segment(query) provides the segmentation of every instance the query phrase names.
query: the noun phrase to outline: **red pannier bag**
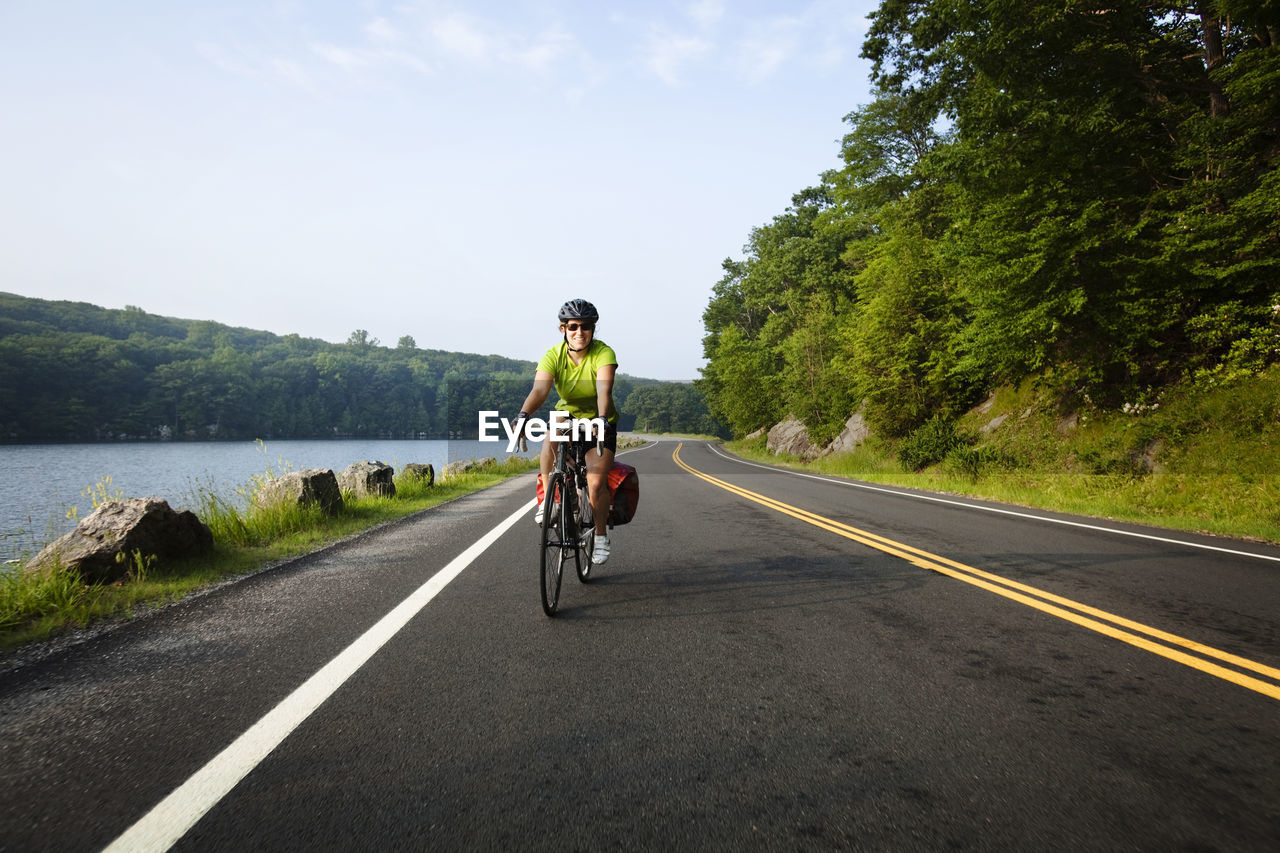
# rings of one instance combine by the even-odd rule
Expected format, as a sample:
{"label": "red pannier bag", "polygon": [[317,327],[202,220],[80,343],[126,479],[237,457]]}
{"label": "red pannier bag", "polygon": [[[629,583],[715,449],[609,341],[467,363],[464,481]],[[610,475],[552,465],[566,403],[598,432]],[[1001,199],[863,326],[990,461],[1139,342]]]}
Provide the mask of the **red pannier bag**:
{"label": "red pannier bag", "polygon": [[[638,504],[639,491],[637,470],[632,466],[615,461],[608,475],[608,482],[611,494],[611,504],[608,521],[611,526],[628,523],[633,517]],[[536,494],[539,504],[543,501],[544,488],[541,476],[539,474],[536,485]]]}
{"label": "red pannier bag", "polygon": [[625,524],[632,520],[638,504],[639,495],[638,474],[633,466],[615,461],[608,475],[608,481],[612,497],[609,518],[610,526]]}
{"label": "red pannier bag", "polygon": [[543,503],[544,487],[541,474],[537,474],[536,493],[536,497],[539,504]]}

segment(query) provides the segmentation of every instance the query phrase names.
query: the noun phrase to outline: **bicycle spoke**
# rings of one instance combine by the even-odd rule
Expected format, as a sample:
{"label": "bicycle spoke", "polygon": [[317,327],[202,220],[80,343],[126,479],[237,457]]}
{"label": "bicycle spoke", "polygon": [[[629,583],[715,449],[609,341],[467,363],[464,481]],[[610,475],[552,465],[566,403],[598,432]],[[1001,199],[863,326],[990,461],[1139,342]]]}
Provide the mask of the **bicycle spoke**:
{"label": "bicycle spoke", "polygon": [[580,582],[585,583],[589,580],[593,566],[592,553],[594,548],[595,530],[594,523],[591,519],[591,511],[588,503],[589,495],[587,490],[583,489],[579,494],[580,514],[582,518],[578,540],[577,552],[578,556],[577,574]]}

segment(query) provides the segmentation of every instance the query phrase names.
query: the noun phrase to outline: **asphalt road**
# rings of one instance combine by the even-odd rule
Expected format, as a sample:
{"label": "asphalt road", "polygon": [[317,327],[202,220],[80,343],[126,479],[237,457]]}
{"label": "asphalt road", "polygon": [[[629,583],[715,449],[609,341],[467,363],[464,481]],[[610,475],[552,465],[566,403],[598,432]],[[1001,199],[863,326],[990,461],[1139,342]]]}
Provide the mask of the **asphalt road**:
{"label": "asphalt road", "polygon": [[642,476],[638,517],[613,533],[614,556],[586,586],[567,576],[558,619],[545,618],[538,602],[537,531],[531,521],[532,476],[523,477],[209,593],[0,675],[0,851],[162,850],[575,849],[793,849],[1278,850],[1280,841],[1280,549],[993,505],[812,478],[745,464],[702,442],[660,442],[626,456]]}

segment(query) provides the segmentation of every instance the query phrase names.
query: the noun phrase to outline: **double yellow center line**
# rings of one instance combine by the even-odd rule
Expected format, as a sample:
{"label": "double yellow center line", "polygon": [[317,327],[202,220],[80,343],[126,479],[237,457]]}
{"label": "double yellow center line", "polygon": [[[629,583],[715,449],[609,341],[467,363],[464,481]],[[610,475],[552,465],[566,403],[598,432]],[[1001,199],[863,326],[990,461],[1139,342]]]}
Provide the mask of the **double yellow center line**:
{"label": "double yellow center line", "polygon": [[1010,580],[784,503],[719,479],[692,468],[680,458],[681,443],[672,454],[676,464],[690,474],[727,491],[827,531],[905,560],[921,568],[931,570],[1105,635],[1276,699],[1280,701],[1280,686],[1253,676],[1249,672],[1280,682],[1280,670],[1125,618],[1015,581]]}

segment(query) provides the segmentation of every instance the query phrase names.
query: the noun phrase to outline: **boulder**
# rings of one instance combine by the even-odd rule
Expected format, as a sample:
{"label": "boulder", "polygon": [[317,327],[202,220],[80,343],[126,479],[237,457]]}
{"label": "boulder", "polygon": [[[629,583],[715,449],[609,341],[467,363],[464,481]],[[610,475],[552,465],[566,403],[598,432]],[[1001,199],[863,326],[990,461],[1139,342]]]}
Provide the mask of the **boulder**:
{"label": "boulder", "polygon": [[425,485],[430,486],[434,484],[435,474],[432,464],[408,463],[402,468],[402,474],[408,477],[425,480]]}
{"label": "boulder", "polygon": [[442,479],[446,479],[466,473],[496,466],[497,460],[493,456],[478,460],[460,460],[452,462],[446,465],[442,472]]}
{"label": "boulder", "polygon": [[1131,461],[1136,469],[1143,474],[1160,474],[1165,472],[1166,467],[1160,458],[1164,450],[1164,442],[1160,439],[1155,439],[1146,445],[1142,451],[1131,454]]}
{"label": "boulder", "polygon": [[395,470],[390,466],[379,461],[362,461],[353,463],[337,475],[340,488],[357,496],[378,496],[389,497],[394,496],[396,491],[393,479]]}
{"label": "boulder", "polygon": [[798,456],[808,461],[821,455],[822,449],[811,442],[804,423],[792,416],[768,430],[767,449],[776,455],[784,453]]}
{"label": "boulder", "polygon": [[849,452],[864,443],[871,434],[871,430],[862,413],[858,412],[854,414],[848,419],[842,432],[825,450],[823,454]]}
{"label": "boulder", "polygon": [[78,572],[87,583],[111,583],[124,579],[133,566],[133,557],[136,551],[144,558],[169,559],[201,554],[213,548],[213,538],[210,530],[192,511],[174,511],[166,501],[156,498],[140,498],[105,502],[78,524],[77,528],[49,545],[27,564],[24,571],[31,573],[46,571],[59,563]]}
{"label": "boulder", "polygon": [[320,506],[328,513],[337,513],[342,509],[343,501],[335,474],[331,469],[305,469],[307,470],[289,472],[282,476],[266,482],[254,498],[261,505],[271,505],[282,502]]}

